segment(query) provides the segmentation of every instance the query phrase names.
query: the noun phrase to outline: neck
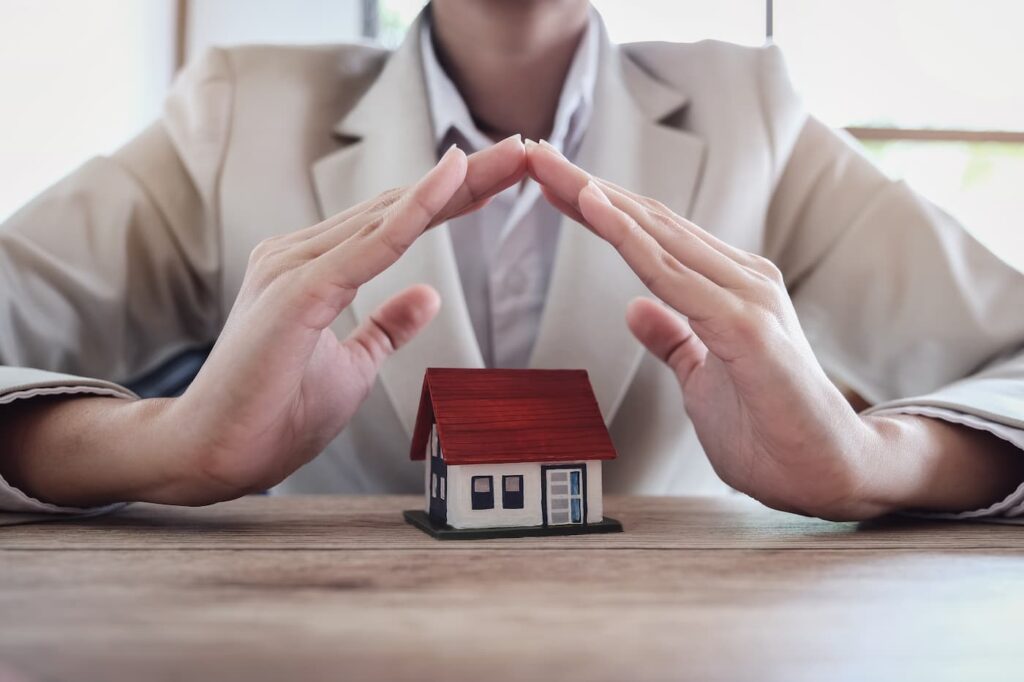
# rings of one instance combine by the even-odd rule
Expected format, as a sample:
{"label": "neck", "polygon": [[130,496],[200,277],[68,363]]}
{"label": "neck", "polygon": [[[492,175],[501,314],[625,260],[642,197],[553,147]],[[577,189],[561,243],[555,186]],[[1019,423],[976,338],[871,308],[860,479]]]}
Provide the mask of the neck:
{"label": "neck", "polygon": [[563,84],[578,45],[587,27],[589,3],[585,0],[433,0],[431,5],[434,43],[441,63],[461,93],[478,127],[496,140],[518,133],[529,139],[541,139],[550,134]]}

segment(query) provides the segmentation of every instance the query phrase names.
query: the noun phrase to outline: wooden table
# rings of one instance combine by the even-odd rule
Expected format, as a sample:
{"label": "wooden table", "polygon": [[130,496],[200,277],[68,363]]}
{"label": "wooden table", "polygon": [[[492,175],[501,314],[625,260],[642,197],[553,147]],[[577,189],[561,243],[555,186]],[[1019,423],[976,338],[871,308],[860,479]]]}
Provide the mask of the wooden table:
{"label": "wooden table", "polygon": [[402,523],[400,511],[419,504],[419,498],[298,497],[245,499],[198,510],[139,505],[107,518],[0,528],[0,669],[0,679],[55,680],[463,680],[475,682],[506,680],[984,680],[1024,678],[1024,528],[895,520],[867,525],[833,524],[770,511],[746,499],[610,498],[607,512],[625,523],[625,534],[439,543]]}

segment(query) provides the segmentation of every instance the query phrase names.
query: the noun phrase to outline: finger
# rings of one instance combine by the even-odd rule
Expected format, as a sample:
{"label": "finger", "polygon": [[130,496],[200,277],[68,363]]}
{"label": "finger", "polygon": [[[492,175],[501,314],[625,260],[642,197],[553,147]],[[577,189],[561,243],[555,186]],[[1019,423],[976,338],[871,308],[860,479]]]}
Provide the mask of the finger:
{"label": "finger", "polygon": [[591,230],[592,229],[577,208],[565,202],[551,190],[543,185],[539,185],[544,196],[549,203],[566,216]]}
{"label": "finger", "polygon": [[681,384],[685,384],[692,371],[703,362],[708,352],[706,347],[683,319],[660,303],[650,299],[638,298],[633,300],[627,308],[626,317],[627,324],[633,334],[647,349],[653,355],[669,366],[677,375]]}
{"label": "finger", "polygon": [[457,213],[449,217],[448,220],[450,220],[473,212],[479,210],[491,202],[491,196],[469,205]]}
{"label": "finger", "polygon": [[[722,286],[739,287],[751,282],[750,274],[743,269],[742,252],[729,246],[668,210],[654,210],[655,202],[603,180],[593,179],[617,207],[628,212],[633,219],[653,234],[666,251]],[[531,175],[547,189],[544,196],[552,196],[552,203],[564,213],[579,212],[579,193],[592,176],[570,162],[552,146],[543,141],[539,144],[527,144],[528,165]]]}
{"label": "finger", "polygon": [[652,292],[675,309],[692,319],[701,320],[707,319],[734,305],[734,296],[699,273],[683,265],[666,251],[630,216],[614,206],[594,182],[587,184],[580,193],[578,202],[582,213],[597,234],[611,244]]}
{"label": "finger", "polygon": [[[430,222],[430,227],[481,208],[496,194],[519,181],[525,174],[525,150],[519,137],[515,135],[468,157],[466,175],[463,182],[446,204]],[[399,188],[384,193],[317,225],[297,233],[297,239],[316,240],[301,246],[310,257],[315,257],[377,220],[401,198],[406,190]]]}
{"label": "finger", "polygon": [[739,289],[750,284],[754,275],[751,271],[695,235],[693,231],[681,225],[676,215],[670,211],[653,211],[626,193],[608,187],[601,189],[615,207],[627,214],[654,238],[662,248],[687,267],[703,275],[720,286]]}
{"label": "finger", "polygon": [[407,343],[435,317],[440,307],[440,297],[434,289],[426,285],[416,285],[397,294],[383,303],[346,338],[344,345],[352,349],[364,352],[371,361],[372,368],[376,370],[387,357]]}
{"label": "finger", "polygon": [[552,146],[545,142],[539,143],[527,142],[527,166],[529,174],[541,185],[547,189],[546,196],[554,196],[563,204],[568,206],[579,212],[579,194],[590,180],[590,175],[570,162]]}
{"label": "finger", "polygon": [[[543,185],[547,186],[565,205],[578,209],[578,194],[591,176],[585,171],[572,163],[547,142],[527,143],[528,170],[531,176]],[[700,240],[729,258],[749,267],[757,260],[753,255],[729,245],[688,220],[669,211],[662,206],[660,211],[656,202],[608,181],[598,178],[592,178],[603,190],[612,189],[632,199],[655,213],[675,218],[682,228],[690,231]]]}
{"label": "finger", "polygon": [[698,238],[728,257],[746,265],[752,259],[752,254],[737,248],[723,241],[686,218],[673,212],[666,207],[651,199],[638,194],[609,181],[601,178],[594,177],[594,181],[605,191],[612,190],[629,197],[643,206],[653,213],[673,218],[682,228],[690,230]]}
{"label": "finger", "polygon": [[[372,213],[377,213],[389,206],[401,196],[405,188],[394,188],[330,216],[318,223],[298,230],[274,236],[265,241],[263,245],[271,245],[275,251],[282,251],[311,240],[344,224],[348,224],[351,228],[347,234],[354,233],[358,228],[352,226],[351,219],[361,214]],[[314,247],[309,247],[309,251],[311,255],[316,255]],[[308,247],[307,243],[302,247]]]}
{"label": "finger", "polygon": [[468,207],[488,199],[520,181],[524,177],[526,170],[526,153],[520,136],[517,134],[469,156],[465,180],[445,207],[440,211],[434,224],[444,221],[465,213]]}
{"label": "finger", "polygon": [[354,289],[378,274],[395,262],[434,220],[464,181],[467,169],[467,157],[454,144],[433,169],[411,188],[382,215],[363,227],[353,236],[346,239],[341,229],[318,235],[317,240],[334,239],[322,255],[311,262],[312,274],[316,281],[329,281],[340,287]]}

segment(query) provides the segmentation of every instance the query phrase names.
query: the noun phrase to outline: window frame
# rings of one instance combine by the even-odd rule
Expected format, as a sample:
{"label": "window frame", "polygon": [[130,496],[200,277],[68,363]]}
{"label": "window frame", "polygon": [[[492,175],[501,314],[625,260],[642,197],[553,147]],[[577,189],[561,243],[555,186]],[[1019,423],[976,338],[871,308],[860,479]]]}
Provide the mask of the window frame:
{"label": "window frame", "polygon": [[[928,128],[865,126],[848,126],[843,129],[859,141],[902,141],[945,142],[981,142],[1024,143],[1024,130],[1017,131],[997,129],[983,130],[971,130],[948,128]],[[772,44],[774,37],[774,0],[766,0],[766,15],[765,36],[766,44]]]}
{"label": "window frame", "polygon": [[844,129],[859,141],[905,141],[928,142],[963,142],[972,143],[989,142],[1019,144],[1024,143],[1024,131],[992,130],[972,130],[937,128],[911,128],[889,127],[850,126]]}
{"label": "window frame", "polygon": [[[502,475],[502,505],[503,509],[524,509],[524,476],[521,474],[511,474],[509,475]],[[513,480],[518,480],[518,491],[508,491],[508,483]]]}
{"label": "window frame", "polygon": [[[844,129],[855,138],[862,141],[920,141],[1024,143],[1024,130],[1019,131],[998,129],[986,130],[968,130],[945,128],[909,128],[897,127],[849,126]],[[382,4],[380,0],[362,0],[363,16],[363,33],[368,38],[373,39],[378,37],[380,30],[380,14]],[[774,39],[774,0],[765,0],[765,22],[764,31],[766,44],[771,44]],[[179,28],[184,26],[184,16],[187,11],[187,0],[179,0]]]}
{"label": "window frame", "polygon": [[[475,475],[471,477],[470,485],[471,499],[471,508],[475,511],[485,510],[494,508],[494,475]],[[487,481],[487,492],[477,492],[477,481]]]}

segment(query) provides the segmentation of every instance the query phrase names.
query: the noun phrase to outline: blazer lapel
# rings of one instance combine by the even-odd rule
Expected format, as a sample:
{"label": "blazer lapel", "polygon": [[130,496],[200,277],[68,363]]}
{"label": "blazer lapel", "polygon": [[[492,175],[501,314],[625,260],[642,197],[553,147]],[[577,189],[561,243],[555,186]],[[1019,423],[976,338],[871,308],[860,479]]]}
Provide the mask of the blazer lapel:
{"label": "blazer lapel", "polygon": [[[335,132],[346,145],[314,163],[312,171],[322,214],[326,217],[393,187],[411,184],[436,163],[436,154],[420,60],[419,21],[415,22],[400,48],[389,58],[381,74],[353,109],[335,126]],[[425,369],[429,366],[454,367],[483,367],[483,362],[466,307],[447,225],[438,226],[421,237],[397,263],[362,287],[350,308],[358,321],[366,318],[386,299],[405,288],[418,283],[430,284],[440,293],[443,303],[437,318],[407,346],[390,358],[381,369],[380,380],[403,424],[411,435]]]}
{"label": "blazer lapel", "polygon": [[[624,318],[626,306],[634,297],[651,295],[612,247],[568,218],[563,223],[540,333],[531,359],[532,368],[586,368],[606,422],[611,422],[643,356],[643,349],[628,330]],[[704,162],[704,142],[700,137],[662,122],[680,112],[685,105],[685,96],[659,82],[638,67],[604,36],[591,122],[577,158],[579,165],[593,174],[660,201],[681,215],[688,215]]]}

